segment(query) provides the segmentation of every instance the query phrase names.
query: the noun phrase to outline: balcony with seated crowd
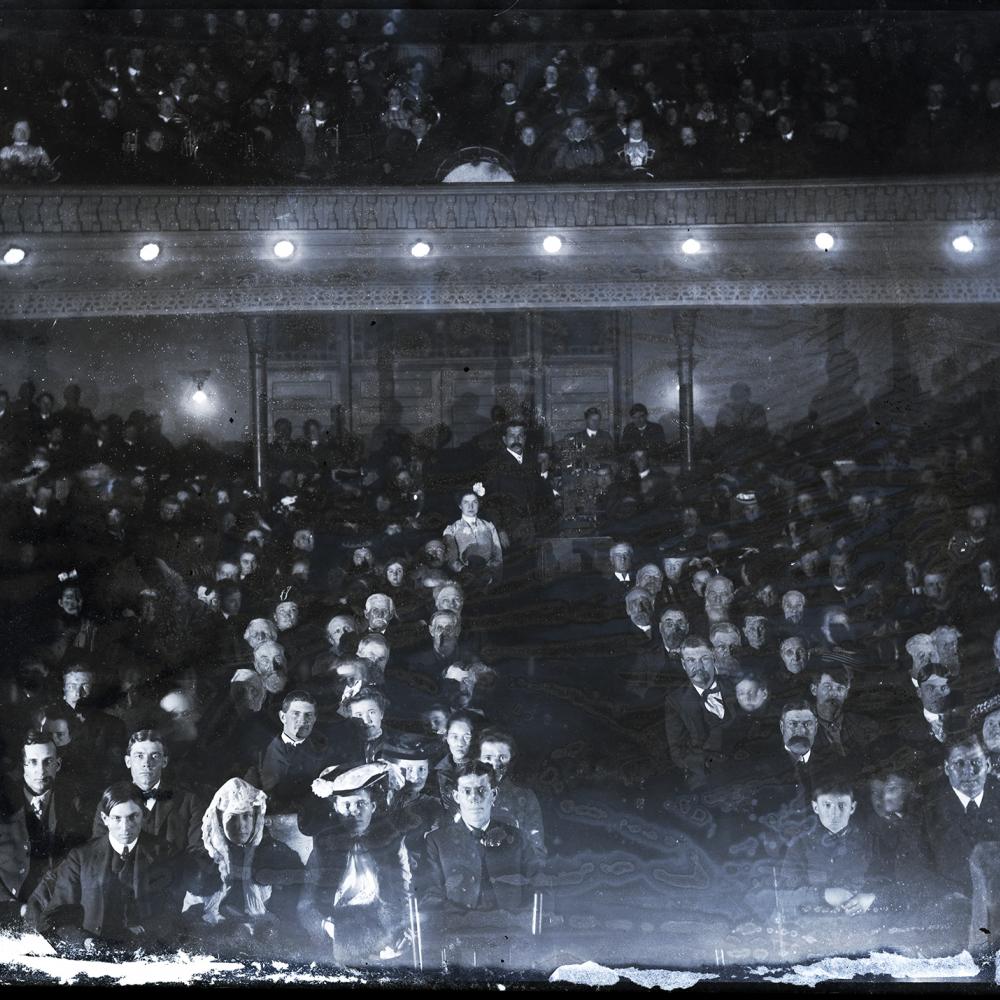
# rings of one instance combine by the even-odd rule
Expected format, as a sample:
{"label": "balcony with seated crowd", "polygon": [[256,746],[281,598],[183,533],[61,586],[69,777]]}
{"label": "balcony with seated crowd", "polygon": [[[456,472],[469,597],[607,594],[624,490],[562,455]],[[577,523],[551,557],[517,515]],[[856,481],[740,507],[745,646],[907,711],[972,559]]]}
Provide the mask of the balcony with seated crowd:
{"label": "balcony with seated crowd", "polygon": [[970,14],[944,24],[906,13],[777,15],[764,12],[595,11],[580,15],[510,11],[192,10],[85,11],[7,15],[0,101],[0,181],[8,184],[181,185],[407,185],[452,180],[512,180],[526,183],[770,179],[984,171],[991,166],[1000,124],[1000,21],[988,14]]}

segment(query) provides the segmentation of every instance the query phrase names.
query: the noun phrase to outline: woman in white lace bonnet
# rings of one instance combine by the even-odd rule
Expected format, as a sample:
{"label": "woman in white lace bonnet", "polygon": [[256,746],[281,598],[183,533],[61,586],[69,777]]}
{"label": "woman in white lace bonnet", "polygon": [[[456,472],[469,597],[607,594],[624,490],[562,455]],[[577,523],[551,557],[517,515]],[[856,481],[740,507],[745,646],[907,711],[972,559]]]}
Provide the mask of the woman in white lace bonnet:
{"label": "woman in white lace bonnet", "polygon": [[202,818],[202,843],[211,862],[196,887],[201,894],[189,893],[185,901],[185,910],[202,903],[201,923],[213,926],[224,925],[228,942],[238,949],[246,945],[247,937],[260,939],[262,933],[270,934],[292,917],[302,880],[302,863],[297,854],[283,844],[273,840],[265,828],[267,794],[240,778],[231,778],[218,789]]}

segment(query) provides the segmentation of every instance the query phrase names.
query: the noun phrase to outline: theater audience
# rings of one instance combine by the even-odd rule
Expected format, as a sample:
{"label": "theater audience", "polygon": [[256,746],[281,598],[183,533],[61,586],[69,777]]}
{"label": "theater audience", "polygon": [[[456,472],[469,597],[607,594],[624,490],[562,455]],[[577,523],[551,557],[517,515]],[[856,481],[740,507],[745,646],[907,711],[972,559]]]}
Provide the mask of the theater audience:
{"label": "theater audience", "polygon": [[[668,454],[642,406],[618,441],[591,411],[571,439],[549,440],[532,421],[498,416],[483,439],[393,435],[355,451],[319,426],[280,428],[269,458],[276,489],[266,502],[249,491],[250,466],[170,443],[144,414],[88,413],[82,393],[24,386],[0,430],[18,459],[2,477],[5,666],[0,672],[0,749],[12,773],[0,805],[0,915],[8,924],[128,948],[193,939],[270,957],[305,928],[311,959],[409,960],[409,902],[416,898],[450,961],[466,962],[474,922],[497,961],[525,929],[543,865],[559,876],[543,912],[592,918],[633,903],[640,878],[615,884],[616,901],[594,885],[636,860],[612,856],[626,841],[656,852],[682,844],[725,873],[726,930],[743,922],[742,900],[761,920],[773,919],[775,873],[798,922],[845,919],[875,931],[877,918],[970,926],[976,847],[994,840],[995,758],[1000,753],[996,621],[981,565],[997,557],[990,522],[993,451],[971,449],[971,428],[927,431],[925,463],[963,471],[935,482],[890,464],[881,430],[851,441],[817,423],[812,445],[795,453],[735,399],[704,464],[689,474],[663,466]],[[575,474],[641,499],[644,481],[661,483],[614,537],[577,538],[543,571],[540,544],[543,498],[561,505]],[[73,447],[60,474],[22,474],[32,457],[52,454],[37,428],[53,424],[81,441],[94,421],[95,440],[117,444],[109,455]],[[670,898],[681,919],[702,900],[702,889]],[[345,488],[328,489],[334,458]]]}

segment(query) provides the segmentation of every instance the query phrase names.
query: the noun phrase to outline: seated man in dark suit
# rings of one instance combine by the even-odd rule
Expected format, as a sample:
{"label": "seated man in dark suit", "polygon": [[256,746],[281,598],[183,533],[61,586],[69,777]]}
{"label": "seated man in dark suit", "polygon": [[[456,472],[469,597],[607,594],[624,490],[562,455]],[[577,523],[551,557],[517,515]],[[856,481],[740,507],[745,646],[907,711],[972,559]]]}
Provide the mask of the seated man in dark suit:
{"label": "seated man in dark suit", "polygon": [[[173,853],[198,851],[202,843],[201,821],[205,807],[193,791],[164,781],[164,771],[169,763],[169,753],[164,739],[158,730],[146,729],[134,732],[129,740],[125,761],[133,782],[144,797],[143,831],[163,840]],[[101,836],[105,827],[98,807],[93,820],[93,837]]]}
{"label": "seated man in dark suit", "polygon": [[895,911],[923,909],[947,893],[943,882],[935,875],[915,791],[915,785],[905,765],[885,765],[868,782],[870,804],[864,819],[872,839],[874,870],[882,881],[880,906]]}
{"label": "seated man in dark suit", "polygon": [[116,766],[124,753],[127,740],[126,728],[123,722],[98,708],[95,702],[97,676],[93,666],[81,660],[73,660],[63,669],[63,697],[58,706],[59,710],[73,713],[70,717],[71,725],[80,727],[73,738],[89,745],[95,770],[107,766]]}
{"label": "seated man in dark suit", "polygon": [[[465,763],[458,770],[453,798],[460,815],[432,831],[426,839],[427,874],[422,886],[422,911],[437,916],[446,946],[452,948],[455,964],[464,964],[475,947],[483,964],[500,964],[492,960],[509,955],[519,929],[528,930],[527,910],[541,874],[541,859],[522,830],[492,817],[497,794],[494,768],[478,760]],[[483,933],[473,936],[468,932],[477,930]]]}
{"label": "seated man in dark suit", "polygon": [[944,748],[944,774],[926,791],[924,807],[924,831],[930,849],[934,872],[945,881],[952,892],[970,898],[972,890],[969,862],[974,847],[980,842],[1000,839],[1000,787],[990,775],[989,760],[978,736],[968,733],[949,739]]}
{"label": "seated man in dark suit", "polygon": [[868,748],[878,734],[878,726],[872,719],[844,708],[851,690],[852,676],[849,669],[835,661],[821,658],[811,671],[812,675],[810,691],[816,701],[818,725],[817,744],[821,750],[828,750],[840,757],[852,758],[860,767],[868,758]]}
{"label": "seated man in dark suit", "polygon": [[686,677],[683,682],[679,681],[667,693],[665,707],[665,727],[670,759],[682,774],[687,789],[694,790],[711,785],[719,777],[719,766],[731,751],[730,739],[735,723],[736,694],[731,682],[717,677],[714,653],[706,640],[699,637],[687,637],[681,646],[681,663]]}
{"label": "seated man in dark suit", "polygon": [[42,877],[62,860],[68,850],[85,842],[87,838],[86,824],[72,787],[64,786],[59,779],[60,761],[55,744],[48,733],[30,731],[23,740],[21,773],[5,780],[0,791],[0,924],[18,920],[24,913],[26,904]]}
{"label": "seated man in dark suit", "polygon": [[269,811],[272,815],[296,812],[300,801],[308,794],[311,782],[325,763],[329,750],[326,740],[314,732],[317,716],[316,699],[307,692],[299,690],[285,696],[279,716],[282,726],[282,733],[273,739],[264,753],[259,770],[260,786],[269,796]]}
{"label": "seated man in dark suit", "polygon": [[142,831],[144,808],[142,793],[129,781],[110,786],[101,797],[100,813],[108,834],[70,851],[60,865],[45,876],[28,902],[26,919],[30,927],[73,943],[81,943],[90,951],[99,944],[135,948],[170,947],[174,942],[174,933],[181,906],[182,884],[163,844]]}
{"label": "seated man in dark suit", "polygon": [[564,465],[572,465],[576,467],[595,467],[599,464],[609,462],[614,459],[615,453],[614,440],[608,432],[600,429],[601,411],[595,406],[590,406],[584,413],[585,426],[583,430],[567,436],[560,446],[560,454]]}
{"label": "seated man in dark suit", "polygon": [[656,463],[666,460],[666,443],[663,428],[659,423],[651,423],[648,419],[648,411],[644,404],[636,402],[629,410],[630,423],[623,429],[620,446],[621,453],[627,455],[638,449],[644,450],[652,462]]}

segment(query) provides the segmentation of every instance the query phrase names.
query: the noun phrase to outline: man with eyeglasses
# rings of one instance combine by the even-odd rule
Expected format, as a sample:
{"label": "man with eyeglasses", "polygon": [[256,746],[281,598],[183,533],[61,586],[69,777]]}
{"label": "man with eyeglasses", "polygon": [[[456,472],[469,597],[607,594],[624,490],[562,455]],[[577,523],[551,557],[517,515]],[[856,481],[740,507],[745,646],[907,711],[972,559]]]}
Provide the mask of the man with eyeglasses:
{"label": "man with eyeglasses", "polygon": [[978,736],[964,735],[948,740],[945,745],[943,775],[929,788],[925,797],[923,823],[935,870],[954,892],[971,898],[972,886],[969,862],[977,843],[1000,840],[1000,790],[990,775],[990,762]]}
{"label": "man with eyeglasses", "polygon": [[494,818],[493,812],[498,792],[496,774],[492,766],[480,760],[469,760],[459,766],[452,796],[460,814],[426,835],[426,871],[421,902],[422,911],[433,915],[435,924],[443,933],[443,944],[451,950],[450,963],[463,965],[473,948],[478,949],[480,965],[499,964],[488,960],[506,954],[514,945],[517,930],[527,931],[534,889],[538,886],[542,867],[540,856],[517,826]]}
{"label": "man with eyeglasses", "polygon": [[668,691],[665,702],[665,726],[670,758],[681,773],[685,787],[691,791],[717,784],[721,777],[722,766],[731,749],[729,745],[734,734],[736,697],[731,681],[717,676],[715,653],[704,638],[689,635],[680,646],[681,665],[685,676]]}
{"label": "man with eyeglasses", "polygon": [[[169,763],[169,753],[163,735],[156,729],[140,729],[131,734],[124,760],[132,781],[144,799],[143,831],[164,841],[172,854],[198,852],[202,846],[201,820],[206,806],[193,791],[165,780],[164,772]],[[101,836],[106,829],[98,809],[93,820],[93,837]]]}

